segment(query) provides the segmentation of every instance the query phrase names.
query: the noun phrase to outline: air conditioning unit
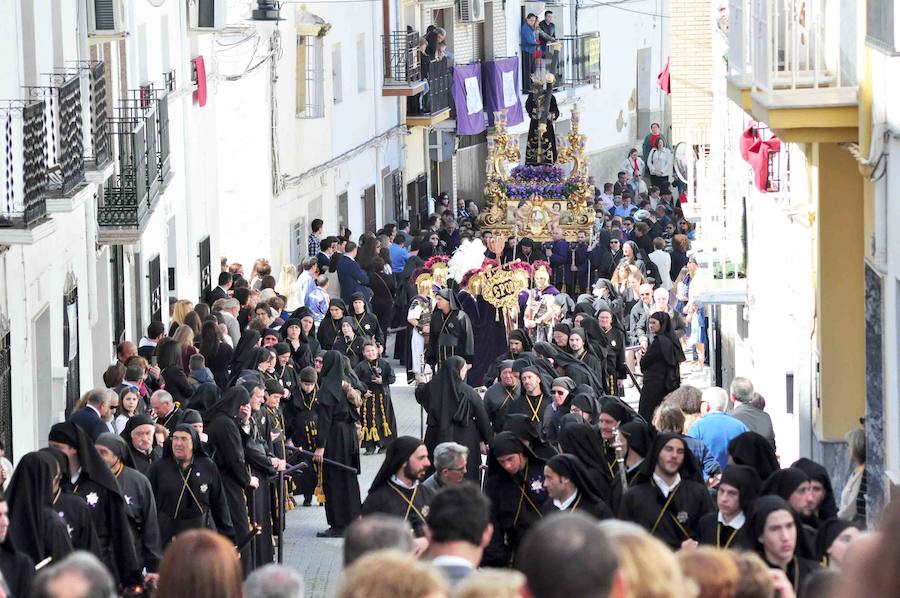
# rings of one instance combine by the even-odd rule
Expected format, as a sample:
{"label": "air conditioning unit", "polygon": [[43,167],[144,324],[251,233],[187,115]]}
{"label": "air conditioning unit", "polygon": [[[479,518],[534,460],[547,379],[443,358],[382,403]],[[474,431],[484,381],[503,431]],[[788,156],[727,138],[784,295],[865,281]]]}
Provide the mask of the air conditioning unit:
{"label": "air conditioning unit", "polygon": [[459,20],[462,22],[479,22],[484,21],[484,0],[459,0]]}
{"label": "air conditioning unit", "polygon": [[127,33],[125,26],[125,14],[123,0],[85,0],[87,7],[89,37],[124,37]]}
{"label": "air conditioning unit", "polygon": [[210,31],[221,30],[226,27],[226,0],[187,0],[188,18],[188,27],[193,30],[203,30]]}

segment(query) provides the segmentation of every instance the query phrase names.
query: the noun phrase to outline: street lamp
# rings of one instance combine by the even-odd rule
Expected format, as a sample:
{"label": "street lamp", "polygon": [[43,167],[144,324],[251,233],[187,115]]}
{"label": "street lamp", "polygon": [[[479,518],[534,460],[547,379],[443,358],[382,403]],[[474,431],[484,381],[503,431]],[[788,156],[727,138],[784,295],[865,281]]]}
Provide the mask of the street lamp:
{"label": "street lamp", "polygon": [[256,21],[278,21],[283,20],[280,16],[280,2],[273,0],[257,0],[258,8],[252,10],[251,20]]}

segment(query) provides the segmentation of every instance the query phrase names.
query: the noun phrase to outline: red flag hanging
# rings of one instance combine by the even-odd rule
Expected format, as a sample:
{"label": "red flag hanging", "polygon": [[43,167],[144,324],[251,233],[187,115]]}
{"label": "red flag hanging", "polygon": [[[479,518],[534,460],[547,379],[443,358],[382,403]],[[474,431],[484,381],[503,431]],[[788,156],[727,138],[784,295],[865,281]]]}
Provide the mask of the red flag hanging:
{"label": "red flag hanging", "polygon": [[205,106],[207,98],[207,83],[205,69],[205,64],[203,56],[198,56],[192,60],[196,78],[196,87],[193,93],[193,99],[197,101],[198,105],[201,107]]}
{"label": "red flag hanging", "polygon": [[763,192],[767,192],[771,191],[769,184],[769,158],[770,152],[775,153],[779,152],[781,143],[776,135],[767,140],[757,139],[749,149],[749,163],[754,173],[754,183],[757,189]]}
{"label": "red flag hanging", "polygon": [[751,120],[747,127],[742,134],[739,140],[739,147],[742,158],[749,164],[750,162],[749,149],[757,141],[757,124],[755,120]]}
{"label": "red flag hanging", "polygon": [[670,57],[668,57],[665,66],[658,76],[658,85],[667,95],[671,94],[670,66]]}

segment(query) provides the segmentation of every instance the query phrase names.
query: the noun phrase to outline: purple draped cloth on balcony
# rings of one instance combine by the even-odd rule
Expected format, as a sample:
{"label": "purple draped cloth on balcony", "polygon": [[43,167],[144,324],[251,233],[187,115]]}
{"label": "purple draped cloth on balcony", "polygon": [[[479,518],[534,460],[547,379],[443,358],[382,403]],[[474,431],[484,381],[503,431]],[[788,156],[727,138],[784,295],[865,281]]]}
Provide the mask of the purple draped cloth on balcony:
{"label": "purple draped cloth on balcony", "polygon": [[481,63],[467,65],[461,65],[453,67],[453,74],[452,93],[455,108],[458,134],[471,135],[478,134],[486,130],[484,115],[483,102],[481,95]]}
{"label": "purple draped cloth on balcony", "polygon": [[485,108],[490,126],[494,125],[494,113],[506,109],[507,113],[507,123],[510,127],[525,121],[521,101],[519,97],[519,61],[517,57],[509,57],[485,62],[483,66]]}

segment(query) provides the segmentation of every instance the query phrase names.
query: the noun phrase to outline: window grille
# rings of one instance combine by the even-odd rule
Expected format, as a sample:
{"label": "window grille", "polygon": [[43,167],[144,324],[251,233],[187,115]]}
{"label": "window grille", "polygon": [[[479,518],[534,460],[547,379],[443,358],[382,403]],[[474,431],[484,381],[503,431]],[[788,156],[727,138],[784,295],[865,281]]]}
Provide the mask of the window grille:
{"label": "window grille", "polygon": [[296,117],[301,118],[320,118],[324,116],[324,80],[323,57],[323,39],[317,36],[297,35],[296,70]]}

